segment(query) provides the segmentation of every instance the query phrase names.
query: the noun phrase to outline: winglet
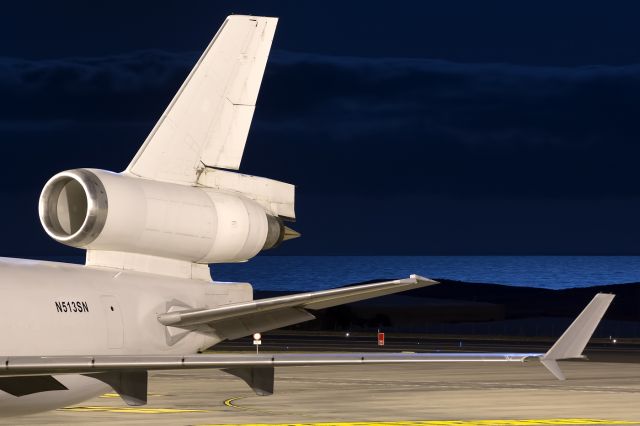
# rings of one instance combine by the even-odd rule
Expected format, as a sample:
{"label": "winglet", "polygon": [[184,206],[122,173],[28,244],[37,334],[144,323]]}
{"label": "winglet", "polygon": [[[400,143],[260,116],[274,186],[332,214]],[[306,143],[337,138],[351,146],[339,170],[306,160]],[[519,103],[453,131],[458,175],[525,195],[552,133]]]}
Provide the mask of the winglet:
{"label": "winglet", "polygon": [[557,379],[562,381],[566,379],[556,360],[554,359],[549,359],[541,358],[540,361],[543,365],[543,366],[547,368],[549,372],[554,375]]}
{"label": "winglet", "polygon": [[557,360],[577,358],[583,358],[582,353],[584,349],[609,306],[615,296],[614,294],[598,293],[555,343],[540,359],[542,363],[554,376],[560,380],[564,380],[565,378],[557,364]]}

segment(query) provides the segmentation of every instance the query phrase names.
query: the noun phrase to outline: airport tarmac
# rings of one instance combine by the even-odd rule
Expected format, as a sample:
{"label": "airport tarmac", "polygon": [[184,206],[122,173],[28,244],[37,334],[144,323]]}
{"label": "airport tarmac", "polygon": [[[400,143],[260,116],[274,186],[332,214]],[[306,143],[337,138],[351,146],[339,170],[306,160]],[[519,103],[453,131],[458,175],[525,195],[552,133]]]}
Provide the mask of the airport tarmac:
{"label": "airport tarmac", "polygon": [[562,367],[569,379],[564,382],[557,381],[536,361],[526,363],[502,364],[432,364],[428,365],[288,367],[276,370],[275,394],[267,397],[256,396],[242,381],[221,371],[179,371],[151,373],[149,387],[149,404],[144,407],[127,407],[116,394],[107,394],[80,405],[36,415],[6,419],[0,424],[21,425],[77,425],[86,424],[133,425],[142,424],[165,425],[272,424],[369,424],[379,422],[386,425],[589,425],[612,424],[640,425],[640,364],[628,364],[593,362],[562,362]]}

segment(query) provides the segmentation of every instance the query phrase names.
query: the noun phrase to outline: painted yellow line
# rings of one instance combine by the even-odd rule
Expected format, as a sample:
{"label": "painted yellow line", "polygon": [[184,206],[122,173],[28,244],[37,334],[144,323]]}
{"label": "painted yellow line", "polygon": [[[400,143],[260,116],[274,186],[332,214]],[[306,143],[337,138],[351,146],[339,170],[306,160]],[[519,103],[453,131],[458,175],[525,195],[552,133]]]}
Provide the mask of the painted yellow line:
{"label": "painted yellow line", "polygon": [[[503,419],[495,420],[439,420],[417,421],[378,421],[356,422],[332,422],[268,423],[230,424],[202,424],[196,426],[309,426],[560,426],[581,425],[585,426],[600,425],[633,425],[640,426],[640,422],[604,419],[572,418],[551,418],[547,419],[511,419],[507,420]],[[224,401],[224,405],[231,408],[268,414],[276,414],[276,413],[255,408],[237,405],[236,401],[246,398],[246,396],[239,396],[230,398]]]}
{"label": "painted yellow line", "polygon": [[210,410],[188,409],[153,408],[135,407],[120,407],[98,406],[74,406],[58,409],[62,411],[83,412],[99,412],[122,413],[147,414],[165,414],[188,413],[205,413],[210,412]]}
{"label": "painted yellow line", "polygon": [[246,398],[246,396],[241,396],[237,397],[233,397],[228,399],[223,402],[224,405],[231,408],[258,413],[265,414],[288,414],[286,413],[275,413],[275,412],[257,408],[242,406],[235,404],[235,401]]}
{"label": "painted yellow line", "polygon": [[[573,418],[556,418],[552,419],[543,419],[483,420],[444,420],[422,421],[405,421],[339,422],[277,423],[225,424],[223,426],[544,426],[593,425],[640,425],[640,422],[603,419]],[[222,424],[207,424],[197,426],[222,426]]]}
{"label": "painted yellow line", "polygon": [[228,399],[223,402],[224,405],[228,407],[233,408],[245,410],[250,410],[250,408],[237,405],[234,402],[241,399],[245,398],[244,396],[240,396],[238,397],[233,397]]}
{"label": "painted yellow line", "polygon": [[[100,398],[120,398],[120,395],[116,393],[106,393],[100,396],[98,397]],[[159,394],[150,393],[146,394],[150,397],[153,396],[166,396],[163,394]]]}

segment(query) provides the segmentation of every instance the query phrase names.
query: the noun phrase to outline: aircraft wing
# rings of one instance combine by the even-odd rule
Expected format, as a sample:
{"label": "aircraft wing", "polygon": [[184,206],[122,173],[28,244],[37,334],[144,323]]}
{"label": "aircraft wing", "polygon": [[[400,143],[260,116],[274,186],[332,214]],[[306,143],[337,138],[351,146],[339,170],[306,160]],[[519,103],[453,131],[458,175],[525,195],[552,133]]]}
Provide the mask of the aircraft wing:
{"label": "aircraft wing", "polygon": [[274,368],[286,366],[389,364],[448,362],[522,362],[529,358],[542,356],[542,354],[464,353],[324,353],[322,354],[265,354],[261,355],[229,354],[207,354],[183,356],[169,355],[140,355],[134,356],[118,355],[63,357],[16,357],[0,358],[0,390],[19,396],[50,390],[67,389],[54,376],[65,374],[82,374],[102,381],[112,387],[128,405],[145,405],[147,394],[148,371],[159,370],[200,369],[220,369],[243,380],[260,396],[273,394],[274,385]]}
{"label": "aircraft wing", "polygon": [[[408,278],[320,291],[296,294],[230,304],[208,309],[193,309],[168,312],[158,316],[158,320],[166,326],[179,327],[189,327],[204,324],[208,324],[215,328],[222,328],[232,320],[244,319],[255,323],[271,318],[284,321],[289,318],[298,320],[291,323],[306,321],[315,317],[306,310],[316,310],[385,295],[436,284],[438,282],[416,275],[412,275]],[[249,332],[241,335],[262,331],[257,323],[255,327],[248,327]]]}
{"label": "aircraft wing", "polygon": [[401,363],[464,362],[500,361],[505,362],[519,362],[544,355],[540,353],[394,353],[367,352],[363,353],[318,353],[234,354],[158,355],[113,355],[91,356],[58,356],[30,357],[26,356],[0,357],[0,377],[5,376],[76,374],[87,374],[112,371],[206,369],[260,368],[292,366],[330,365],[394,364]]}
{"label": "aircraft wing", "polygon": [[243,354],[157,355],[118,355],[30,357],[26,356],[0,357],[0,390],[19,396],[49,390],[64,389],[64,385],[56,380],[54,376],[62,374],[82,374],[98,379],[109,385],[130,405],[140,405],[146,403],[148,371],[157,370],[195,369],[211,368],[221,369],[242,379],[259,395],[268,395],[273,393],[275,367],[290,366],[386,364],[453,362],[521,362],[537,358],[557,379],[564,380],[556,361],[563,359],[580,358],[587,343],[615,295],[599,293],[595,297],[547,353],[330,353],[316,354],[308,353],[247,355]]}

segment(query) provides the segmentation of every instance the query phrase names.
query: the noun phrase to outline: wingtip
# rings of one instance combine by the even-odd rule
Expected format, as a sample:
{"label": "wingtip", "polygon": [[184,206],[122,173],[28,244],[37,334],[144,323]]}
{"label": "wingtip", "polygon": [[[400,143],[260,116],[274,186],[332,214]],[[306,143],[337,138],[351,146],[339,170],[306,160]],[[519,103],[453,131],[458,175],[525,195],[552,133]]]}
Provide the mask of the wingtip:
{"label": "wingtip", "polygon": [[410,274],[410,279],[414,280],[418,283],[424,283],[422,284],[430,285],[439,284],[439,282],[422,276],[417,274]]}
{"label": "wingtip", "polygon": [[554,376],[560,380],[564,380],[564,377],[556,360],[584,358],[583,351],[588,343],[610,305],[615,295],[608,293],[598,293],[594,297],[567,329],[548,351],[540,357],[540,361]]}
{"label": "wingtip", "polygon": [[600,292],[596,294],[596,297],[601,297],[599,298],[607,299],[611,301],[615,298],[615,294],[614,293],[610,293]]}
{"label": "wingtip", "polygon": [[561,381],[567,380],[560,368],[556,360],[552,359],[547,359],[541,358],[540,361],[555,378]]}

